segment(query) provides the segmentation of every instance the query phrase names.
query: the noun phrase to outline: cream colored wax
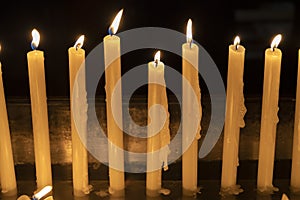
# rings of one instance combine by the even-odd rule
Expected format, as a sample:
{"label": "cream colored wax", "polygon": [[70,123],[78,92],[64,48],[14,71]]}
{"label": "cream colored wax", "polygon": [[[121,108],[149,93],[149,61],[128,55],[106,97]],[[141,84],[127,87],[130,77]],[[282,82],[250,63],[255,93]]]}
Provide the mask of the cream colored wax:
{"label": "cream colored wax", "polygon": [[244,98],[243,89],[244,83],[243,78],[244,66],[245,48],[241,45],[239,45],[239,37],[236,37],[235,44],[229,46],[228,70],[227,81],[227,89],[226,108],[225,121],[224,136],[223,151],[222,168],[221,189],[223,192],[232,193],[238,193],[242,191],[236,186],[237,176],[238,158],[239,144],[240,128],[245,126],[244,117],[246,110],[244,103]]}
{"label": "cream colored wax", "polygon": [[[168,145],[170,142],[169,119],[168,104],[165,81],[164,76],[164,66],[163,62],[159,62],[159,58],[156,58],[154,62],[150,62],[148,65],[148,122],[147,157],[147,167],[146,186],[146,190],[147,196],[155,197],[161,194],[160,193],[162,182],[162,172],[161,167],[164,163],[164,169],[167,170],[167,157],[169,152]],[[160,52],[158,52],[155,57],[159,57]],[[159,156],[153,153],[155,152],[159,152]]]}
{"label": "cream colored wax", "polygon": [[[74,47],[69,48],[68,52],[69,58],[69,65],[70,87],[70,95],[71,117],[72,144],[72,154],[73,158],[72,162],[73,182],[73,190],[75,196],[83,196],[89,193],[88,174],[88,156],[87,151],[84,145],[85,140],[87,135],[87,104],[85,82],[85,73],[82,73],[77,77],[79,70],[83,70],[85,72],[85,51],[81,47],[83,44],[83,35],[76,43]],[[75,124],[74,117],[75,114],[78,118],[77,124]],[[75,83],[78,89],[74,91]],[[73,108],[77,108],[74,111]],[[79,136],[79,130],[81,137]]]}
{"label": "cream colored wax", "polygon": [[[109,142],[108,148],[109,164],[109,191],[111,195],[116,196],[123,196],[125,187],[124,168],[124,152],[117,149],[123,149],[123,130],[122,126],[123,122],[122,117],[122,88],[120,85],[116,87],[117,83],[121,85],[121,68],[120,45],[120,38],[114,34],[116,33],[122,14],[122,9],[116,17],[112,24],[110,28],[112,35],[107,35],[104,39],[104,50],[105,72],[105,79],[106,101],[107,123],[107,131]],[[116,113],[112,114],[114,110]]]}
{"label": "cream colored wax", "polygon": [[[259,191],[264,192],[271,192],[277,189],[273,187],[273,174],[274,162],[275,150],[276,134],[277,124],[279,120],[277,115],[279,109],[278,105],[279,95],[280,75],[282,54],[280,50],[276,48],[280,41],[282,35],[275,37],[270,48],[266,50],[265,55],[264,83],[263,90],[262,110],[260,135],[259,154],[258,172],[257,185]],[[278,41],[275,44],[274,41]]]}
{"label": "cream colored wax", "polygon": [[300,49],[298,53],[299,54],[298,61],[298,79],[297,84],[296,103],[295,115],[294,128],[293,149],[292,163],[291,182],[291,186],[292,190],[296,191],[300,191]]}
{"label": "cream colored wax", "polygon": [[6,104],[3,85],[1,63],[0,64],[0,171],[1,173],[0,180],[2,192],[3,194],[8,196],[12,196],[17,194],[17,189],[15,172],[13,156],[9,126],[8,118],[7,113]]}
{"label": "cream colored wax", "polygon": [[182,49],[182,76],[183,74],[182,91],[183,94],[182,99],[182,146],[183,150],[187,150],[183,153],[182,160],[182,180],[183,194],[187,196],[193,196],[198,190],[197,184],[198,178],[198,141],[200,138],[202,110],[201,101],[201,95],[199,83],[198,64],[198,55],[199,49],[196,44],[192,43],[191,28],[191,21],[189,20],[187,31],[187,43],[183,44]]}
{"label": "cream colored wax", "polygon": [[27,54],[28,68],[30,89],[31,105],[33,132],[34,143],[35,159],[37,188],[40,189],[44,187],[52,184],[51,160],[50,157],[50,148],[48,120],[47,102],[46,93],[45,75],[44,68],[44,51],[34,50]]}

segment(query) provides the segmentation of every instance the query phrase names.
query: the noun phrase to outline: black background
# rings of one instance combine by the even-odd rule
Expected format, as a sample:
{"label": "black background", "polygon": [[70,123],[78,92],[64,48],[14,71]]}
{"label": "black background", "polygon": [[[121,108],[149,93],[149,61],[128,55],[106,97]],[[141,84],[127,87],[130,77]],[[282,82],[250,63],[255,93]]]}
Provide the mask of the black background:
{"label": "black background", "polygon": [[[216,63],[226,85],[227,69],[228,45],[232,42],[235,35],[240,34],[243,44],[247,50],[245,65],[245,96],[262,96],[263,78],[264,50],[269,47],[271,39],[278,33],[282,33],[284,39],[280,45],[283,55],[280,93],[281,97],[294,97],[296,88],[298,48],[300,47],[299,29],[300,23],[300,1],[219,1],[215,0],[175,1],[141,1],[136,0],[116,1],[81,1],[77,0],[57,2],[56,1],[25,1],[19,2],[15,1],[1,2],[0,17],[0,41],[2,45],[1,59],[6,96],[11,98],[18,97],[29,98],[29,87],[26,54],[30,50],[31,32],[33,28],[37,28],[41,35],[40,49],[45,51],[45,63],[47,94],[48,98],[69,97],[68,61],[67,50],[82,33],[87,37],[84,46],[87,54],[102,41],[113,18],[120,9],[124,8],[123,18],[119,28],[119,32],[135,28],[151,26],[168,28],[185,33],[187,18],[193,18],[194,39],[202,45],[210,54]],[[262,19],[260,23],[263,28],[265,23],[271,24],[269,31],[263,31],[263,34],[259,33],[255,24],[251,22],[239,22],[235,14],[237,10],[256,10],[264,6],[283,2],[289,4],[294,10],[294,14],[289,11],[286,13],[291,16],[288,20],[277,13],[271,14],[276,18],[266,20]],[[133,52],[122,57],[122,72],[124,73],[134,66],[148,62],[153,59],[154,50],[146,52]],[[165,51],[164,56],[164,63],[180,71],[181,67],[181,59]],[[141,89],[140,94],[147,94],[146,89]],[[247,57],[253,53],[257,53],[256,57]],[[290,31],[285,28],[289,23]],[[103,79],[99,88],[103,88]],[[104,89],[99,89],[101,95]]]}

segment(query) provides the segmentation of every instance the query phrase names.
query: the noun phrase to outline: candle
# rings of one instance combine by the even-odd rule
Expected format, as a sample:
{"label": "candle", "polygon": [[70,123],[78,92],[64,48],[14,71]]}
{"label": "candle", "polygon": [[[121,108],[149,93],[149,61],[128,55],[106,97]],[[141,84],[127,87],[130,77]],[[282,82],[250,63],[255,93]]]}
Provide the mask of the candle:
{"label": "candle", "polygon": [[[47,186],[43,188],[32,196],[31,199],[29,196],[25,195],[20,196],[17,200],[39,200],[43,198],[52,191],[52,186]],[[44,199],[47,199],[53,197],[51,196],[48,197]]]}
{"label": "candle", "polygon": [[265,53],[265,60],[264,79],[263,94],[262,107],[261,126],[259,152],[258,174],[257,185],[259,192],[271,192],[279,190],[272,185],[273,178],[274,158],[275,152],[276,132],[277,124],[279,120],[277,115],[279,110],[278,106],[279,92],[280,74],[282,53],[277,47],[281,40],[281,35],[277,35],[274,39],[271,45],[271,48],[267,49]]}
{"label": "candle", "polygon": [[[182,69],[183,79],[182,86],[183,84],[182,92],[183,90],[182,107],[182,148],[187,150],[183,153],[182,160],[182,180],[183,194],[186,196],[192,196],[196,194],[198,190],[197,183],[198,178],[197,174],[198,164],[198,140],[200,139],[201,123],[202,112],[201,101],[201,95],[199,83],[198,66],[198,46],[192,42],[192,22],[193,21],[189,20],[187,26],[187,42],[182,45]],[[196,134],[194,134],[195,130],[194,126],[196,122],[197,130]],[[196,95],[197,99],[196,103],[192,95]],[[192,141],[192,143],[189,147],[189,141]],[[196,113],[195,109],[200,109]]]}
{"label": "candle", "polygon": [[[77,74],[81,67],[83,71],[84,69],[85,51],[81,48],[83,44],[84,40],[84,36],[81,36],[77,41],[73,47],[69,48],[68,52],[69,58],[70,89],[71,120],[72,142],[72,152],[73,158],[72,162],[73,174],[73,190],[75,196],[83,196],[89,193],[90,189],[88,182],[88,156],[87,151],[80,137],[78,132],[80,132],[82,136],[86,136],[87,132],[87,106],[86,91],[85,86],[86,84],[84,75],[76,78]],[[75,126],[74,115],[78,115],[80,119],[79,122]],[[75,84],[77,84],[79,89],[75,91],[73,89]],[[74,110],[71,108],[77,108]]]}
{"label": "candle", "polygon": [[[148,67],[148,128],[147,132],[148,136],[147,143],[147,164],[146,187],[146,195],[152,197],[156,197],[160,195],[162,182],[162,173],[161,166],[164,165],[164,170],[168,170],[167,163],[167,158],[169,151],[168,145],[170,141],[168,103],[164,75],[164,63],[160,61],[160,50],[155,54],[155,58],[153,62],[149,62]],[[159,156],[153,152],[156,152],[159,151]]]}
{"label": "candle", "polygon": [[299,54],[298,59],[298,79],[297,84],[296,101],[295,118],[294,125],[294,129],[293,148],[292,164],[291,181],[291,188],[295,191],[300,191],[300,106],[299,108],[300,104],[300,49],[298,53]]}
{"label": "candle", "polygon": [[44,52],[35,49],[38,47],[40,36],[38,32],[35,28],[32,33],[33,40],[31,44],[33,50],[27,54],[30,91],[31,103],[32,119],[34,142],[35,159],[37,186],[38,189],[42,188],[48,185],[52,185],[52,174],[51,170],[50,147],[49,137],[48,116],[47,108],[46,89],[45,81],[44,64]]}
{"label": "candle", "polygon": [[[109,29],[110,34],[104,38],[104,50],[105,72],[105,79],[106,101],[107,123],[107,128],[108,138],[110,143],[108,148],[109,164],[109,185],[110,183],[109,191],[111,195],[116,196],[123,196],[125,187],[124,170],[124,154],[122,151],[118,151],[118,147],[119,148],[123,149],[123,134],[122,127],[117,126],[122,124],[122,100],[121,87],[115,87],[117,83],[121,78],[121,70],[120,47],[120,38],[114,34],[116,34],[123,11],[122,9],[117,15]],[[119,112],[114,114],[112,112],[114,110]],[[118,169],[112,167],[110,166],[117,166]],[[114,99],[112,99],[112,95],[114,95]]]}
{"label": "candle", "polygon": [[0,62],[0,172],[2,172],[0,177],[0,181],[3,195],[12,196],[16,194],[17,194],[17,189],[15,173],[13,156],[9,126],[4,91],[2,76],[2,66]]}
{"label": "candle", "polygon": [[244,117],[246,110],[244,103],[244,99],[243,88],[244,84],[243,79],[244,65],[245,49],[240,43],[240,38],[237,36],[234,41],[234,44],[229,46],[228,70],[227,81],[227,91],[226,110],[224,136],[223,152],[222,167],[221,190],[223,192],[233,194],[238,194],[243,191],[240,187],[236,185],[237,176],[238,158],[239,143],[240,129],[245,126]]}

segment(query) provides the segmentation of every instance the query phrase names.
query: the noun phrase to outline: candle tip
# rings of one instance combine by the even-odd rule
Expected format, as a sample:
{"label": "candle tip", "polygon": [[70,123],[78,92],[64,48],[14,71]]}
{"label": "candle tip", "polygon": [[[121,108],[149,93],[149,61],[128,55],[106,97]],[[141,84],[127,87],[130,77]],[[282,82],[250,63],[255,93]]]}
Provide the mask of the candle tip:
{"label": "candle tip", "polygon": [[74,47],[76,50],[80,49],[83,45],[85,36],[83,35],[81,35],[76,42],[74,46]]}
{"label": "candle tip", "polygon": [[40,40],[40,36],[39,32],[35,29],[33,29],[31,35],[32,33],[32,39],[31,46],[32,50],[36,50],[39,44]]}
{"label": "candle tip", "polygon": [[279,34],[275,36],[271,44],[271,49],[274,51],[275,48],[277,48],[282,39],[282,35],[280,34]]}
{"label": "candle tip", "polygon": [[52,191],[52,186],[47,186],[45,187],[39,191],[39,192],[32,196],[34,197],[31,198],[38,200],[42,198],[50,192]]}
{"label": "candle tip", "polygon": [[189,43],[191,45],[193,41],[192,32],[192,21],[193,20],[189,19],[187,25],[186,35],[186,39],[187,43]]}
{"label": "candle tip", "polygon": [[123,9],[121,9],[116,16],[113,21],[111,25],[108,30],[108,32],[111,36],[112,35],[116,34],[117,31],[122,17],[123,11]]}
{"label": "candle tip", "polygon": [[237,51],[240,43],[240,37],[238,36],[236,36],[234,40],[234,45],[236,48]]}

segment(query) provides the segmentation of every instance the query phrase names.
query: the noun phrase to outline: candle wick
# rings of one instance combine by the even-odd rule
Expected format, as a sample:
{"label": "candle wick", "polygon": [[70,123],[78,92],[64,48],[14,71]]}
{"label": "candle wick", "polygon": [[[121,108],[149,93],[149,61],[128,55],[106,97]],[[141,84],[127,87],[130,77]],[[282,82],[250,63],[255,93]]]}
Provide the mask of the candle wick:
{"label": "candle wick", "polygon": [[154,62],[155,63],[155,67],[159,66],[158,65],[158,61],[159,62],[157,58]]}
{"label": "candle wick", "polygon": [[79,50],[81,45],[82,44],[78,43],[75,48],[76,50],[77,52],[78,50],[78,48]]}
{"label": "candle wick", "polygon": [[113,31],[114,33],[113,28],[114,27],[109,27],[108,32],[110,36],[113,36],[114,35]]}
{"label": "candle wick", "polygon": [[240,45],[236,44],[235,46],[236,52],[238,50],[238,46]]}
{"label": "candle wick", "polygon": [[193,40],[191,39],[189,42],[190,49],[192,49]]}

